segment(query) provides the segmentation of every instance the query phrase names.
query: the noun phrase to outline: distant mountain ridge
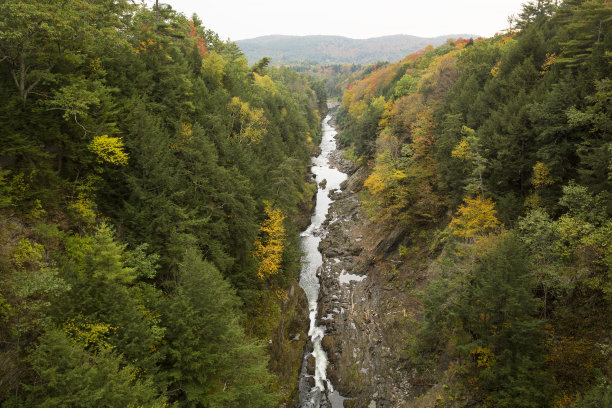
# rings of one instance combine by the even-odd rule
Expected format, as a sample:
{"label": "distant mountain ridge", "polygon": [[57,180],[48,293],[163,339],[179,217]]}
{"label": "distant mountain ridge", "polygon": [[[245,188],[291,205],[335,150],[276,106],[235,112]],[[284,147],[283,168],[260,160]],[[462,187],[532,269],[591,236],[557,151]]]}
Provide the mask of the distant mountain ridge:
{"label": "distant mountain ridge", "polygon": [[477,38],[478,36],[470,34],[462,34],[446,35],[432,38],[400,34],[366,39],[354,39],[340,36],[320,35],[299,36],[277,35],[272,35],[236,41],[251,64],[266,56],[272,59],[272,65],[285,65],[302,61],[312,61],[324,64],[335,63],[352,63],[365,64],[380,61],[387,61],[392,62],[399,61],[407,55],[429,45],[437,46],[443,44],[449,38]]}

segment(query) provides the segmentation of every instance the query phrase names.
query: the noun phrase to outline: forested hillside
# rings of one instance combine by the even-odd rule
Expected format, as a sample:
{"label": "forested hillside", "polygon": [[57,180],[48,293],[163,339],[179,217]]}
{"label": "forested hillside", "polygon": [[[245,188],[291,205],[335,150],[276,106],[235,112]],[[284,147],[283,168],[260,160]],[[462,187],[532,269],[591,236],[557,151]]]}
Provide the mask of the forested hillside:
{"label": "forested hillside", "polygon": [[[264,57],[270,57],[272,65],[291,65],[305,61],[316,62],[322,64],[366,64],[378,61],[398,61],[408,54],[429,45],[437,46],[443,44],[448,38],[456,37],[460,35],[449,35],[429,38],[407,35],[396,35],[362,39],[356,39],[339,36],[316,35],[306,36],[272,35],[236,41],[252,64]],[[468,33],[460,36],[471,37]],[[474,38],[479,37],[473,34]]]}
{"label": "forested hillside", "polygon": [[503,35],[476,41],[459,39],[409,55],[399,63],[369,66],[346,86],[338,119],[346,156],[369,168],[362,195],[364,209],[372,219],[391,230],[402,227],[387,256],[395,262],[393,271],[416,276],[403,290],[420,296],[420,310],[408,316],[404,307],[404,326],[393,335],[405,334],[405,370],[413,370],[412,387],[424,394],[414,402],[414,407],[612,407],[612,179],[612,5],[606,0],[567,0],[558,5],[545,0],[527,4],[515,21],[514,29]]}
{"label": "forested hillside", "polygon": [[[348,407],[400,399],[415,407],[491,407],[612,408],[612,6],[609,0],[540,0],[526,4],[507,33],[487,39],[453,39],[406,56],[398,63],[313,66],[297,60],[294,69],[269,67],[269,57],[250,64],[236,43],[222,41],[195,16],[188,18],[166,5],[151,9],[127,0],[3,0],[0,4],[0,386],[0,407],[271,407],[296,405],[298,378],[308,336],[308,304],[297,282],[300,266],[299,231],[307,225],[316,188],[309,174],[310,159],[320,138],[328,91],[343,97],[336,120],[345,154],[332,160],[352,173],[330,214],[344,214],[325,224],[322,255],[350,282],[330,278],[350,304],[338,308],[339,296],[327,300],[329,310],[316,323],[333,329],[321,342],[329,357],[328,378]],[[344,326],[363,333],[353,339],[340,339]],[[390,371],[393,387],[381,383]],[[353,236],[338,234],[350,226]],[[328,287],[319,296],[334,296]],[[330,312],[345,318],[341,325]],[[370,385],[361,380],[378,376]]]}
{"label": "forested hillside", "polygon": [[185,406],[270,407],[294,397],[307,327],[307,305],[301,304],[296,282],[299,266],[298,228],[307,220],[315,186],[307,183],[310,155],[320,135],[320,120],[326,109],[324,86],[288,69],[268,69],[266,60],[249,67],[239,48],[205,29],[195,14],[191,20],[166,6],[151,10],[126,0],[8,1],[0,2],[0,382],[0,406],[142,407]]}

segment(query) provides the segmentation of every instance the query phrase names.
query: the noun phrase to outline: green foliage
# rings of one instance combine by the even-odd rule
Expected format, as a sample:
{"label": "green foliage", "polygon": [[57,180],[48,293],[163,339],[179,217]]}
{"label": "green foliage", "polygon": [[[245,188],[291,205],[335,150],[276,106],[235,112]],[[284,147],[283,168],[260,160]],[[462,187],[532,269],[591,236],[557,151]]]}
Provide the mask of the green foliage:
{"label": "green foliage", "polygon": [[559,11],[559,17],[566,20],[563,28],[561,45],[563,50],[558,59],[558,63],[566,64],[571,67],[583,66],[592,62],[609,64],[612,57],[607,51],[612,43],[610,36],[610,30],[612,26],[612,9],[609,4],[602,0],[573,2],[571,1],[564,3]]}
{"label": "green foliage", "polygon": [[[474,393],[484,399],[485,405],[504,407],[531,407],[542,406],[549,397],[551,379],[542,371],[544,362],[542,321],[537,318],[537,308],[529,277],[531,271],[526,249],[516,236],[511,235],[486,243],[493,246],[485,253],[477,255],[475,268],[471,271],[465,261],[474,262],[473,255],[464,260],[460,258],[449,258],[442,274],[432,282],[426,294],[424,322],[417,338],[417,347],[432,351],[432,345],[440,345],[440,339],[452,339],[463,367],[457,370],[467,382],[479,388]],[[438,338],[434,343],[431,337]]]}
{"label": "green foliage", "polygon": [[39,345],[29,358],[33,368],[38,374],[37,384],[28,387],[28,394],[25,400],[26,406],[45,407],[67,406],[78,407],[107,406],[124,406],[163,407],[165,402],[163,398],[158,397],[151,381],[141,378],[136,367],[125,363],[120,356],[110,351],[102,351],[93,355],[87,352],[81,345],[72,343],[62,332],[52,330],[41,336]]}
{"label": "green foliage", "polygon": [[595,93],[585,98],[587,105],[582,112],[573,106],[565,111],[570,127],[577,129],[588,129],[577,149],[582,165],[578,171],[580,182],[591,187],[593,191],[597,193],[601,192],[609,195],[611,185],[610,170],[612,159],[610,136],[612,132],[612,122],[610,108],[612,101],[612,81],[609,77],[595,82]]}
{"label": "green foliage", "polygon": [[273,377],[267,372],[263,347],[259,342],[246,339],[239,325],[239,300],[228,283],[214,266],[202,260],[196,250],[188,249],[180,268],[176,293],[168,305],[166,321],[169,331],[167,350],[170,377],[169,394],[172,401],[178,401],[181,406],[242,406],[267,407],[273,405],[277,397],[268,390]]}
{"label": "green foliage", "polygon": [[[548,1],[528,2],[505,35],[468,42],[458,41],[436,48],[430,47],[406,57],[401,63],[380,68],[373,66],[354,75],[347,87],[338,119],[343,143],[368,158],[371,173],[365,182],[364,207],[370,216],[389,225],[402,226],[406,233],[423,228],[442,230],[437,248],[441,253],[426,271],[431,278],[423,296],[423,321],[411,347],[412,362],[429,374],[448,370],[446,375],[457,376],[470,404],[485,406],[563,407],[607,398],[605,387],[592,387],[600,372],[609,381],[608,356],[611,302],[610,199],[610,85],[612,45],[610,41],[610,3],[602,0],[567,0],[559,4]],[[387,98],[376,129],[370,128],[366,138],[357,131],[376,99]],[[400,245],[400,257],[408,251]]]}
{"label": "green foliage", "polygon": [[114,240],[113,229],[103,222],[97,229],[95,235],[93,235],[89,248],[86,249],[85,256],[85,273],[90,275],[94,279],[100,281],[128,283],[133,282],[136,277],[134,269],[123,267],[122,255],[126,245],[118,245]]}
{"label": "green foliage", "polygon": [[609,380],[604,379],[598,384],[589,390],[584,395],[575,406],[578,408],[588,408],[605,407],[612,406],[612,388],[609,383]]}
{"label": "green foliage", "polygon": [[465,189],[468,194],[472,194],[479,192],[482,198],[484,198],[484,188],[485,190],[483,174],[486,170],[487,161],[480,153],[482,150],[479,139],[475,136],[475,131],[464,125],[461,132],[463,136],[461,140],[454,150],[450,153],[452,157],[469,163],[471,167],[471,176],[466,183]]}
{"label": "green foliage", "polygon": [[543,361],[541,341],[543,333],[541,329],[543,323],[536,318],[536,303],[533,296],[529,277],[530,271],[525,249],[517,238],[512,235],[502,241],[481,259],[475,271],[472,282],[464,296],[460,297],[460,305],[457,313],[465,338],[457,342],[457,346],[460,351],[478,355],[477,347],[485,347],[490,350],[495,359],[487,366],[478,361],[476,366],[477,375],[492,401],[494,406],[507,407],[538,406],[548,399],[547,386],[550,381],[541,371]]}
{"label": "green foliage", "polygon": [[[0,211],[0,235],[6,244],[0,252],[0,360],[5,368],[0,377],[0,406],[10,400],[12,405],[154,406],[162,401],[151,396],[167,395],[184,405],[250,406],[249,394],[264,406],[273,406],[277,397],[269,393],[270,376],[266,369],[267,353],[256,340],[247,340],[238,318],[258,312],[258,305],[241,303],[258,297],[238,299],[231,287],[261,295],[275,293],[258,281],[253,245],[266,214],[262,202],[269,201],[286,216],[287,237],[274,290],[283,291],[298,273],[299,245],[295,226],[311,197],[306,175],[313,146],[320,138],[320,119],[326,108],[324,83],[287,69],[268,67],[265,59],[252,70],[235,44],[222,41],[195,16],[192,22],[168,6],[154,10],[126,1],[7,1],[0,4],[0,96],[4,102],[0,108]],[[180,335],[186,328],[169,322],[168,310],[180,318],[179,303],[198,302],[176,286],[186,248],[197,248],[206,260],[204,269],[214,277],[193,279],[194,284],[221,284],[229,309],[216,323],[224,339]],[[199,388],[197,371],[184,367],[191,383],[187,399],[169,361],[184,351],[169,348],[170,338],[191,351],[210,340],[218,350],[229,337],[233,348],[213,361],[217,368],[198,361],[206,376],[207,392]],[[262,313],[275,317],[268,324],[272,329],[281,323],[277,311],[282,300],[273,296]],[[51,351],[50,337],[58,341],[57,358],[42,361]],[[196,324],[205,311],[201,306],[198,313],[189,316]],[[117,383],[117,398],[106,393]],[[226,382],[233,388],[227,395],[222,391]],[[71,384],[79,376],[90,383]],[[194,288],[208,294],[209,288]]]}
{"label": "green foliage", "polygon": [[377,135],[378,124],[384,109],[384,98],[381,103],[380,99],[364,105],[363,111],[356,116],[356,120],[349,122],[343,130],[340,136],[340,141],[345,144],[353,144],[357,154],[361,156],[369,157],[373,154],[375,145],[375,139]]}

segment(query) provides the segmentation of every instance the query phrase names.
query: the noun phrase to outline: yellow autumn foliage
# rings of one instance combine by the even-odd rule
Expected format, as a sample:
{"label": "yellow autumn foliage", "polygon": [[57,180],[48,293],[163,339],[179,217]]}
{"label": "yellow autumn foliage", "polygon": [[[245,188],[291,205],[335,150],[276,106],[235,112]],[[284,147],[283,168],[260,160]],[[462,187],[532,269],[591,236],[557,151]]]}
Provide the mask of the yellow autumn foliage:
{"label": "yellow autumn foliage", "polygon": [[466,139],[462,139],[451,153],[451,156],[458,159],[463,160],[468,160],[468,159],[471,155],[471,149],[469,144],[467,140]]}
{"label": "yellow autumn foliage", "polygon": [[500,62],[499,64],[498,62],[490,71],[490,73],[492,77],[496,77],[499,73],[501,70]]}
{"label": "yellow autumn foliage", "polygon": [[389,124],[390,120],[393,115],[394,101],[390,99],[390,100],[385,103],[383,113],[382,112],[381,118],[378,125],[378,129],[381,131],[387,127],[389,126]]}
{"label": "yellow autumn foliage", "polygon": [[262,141],[266,130],[266,127],[269,123],[264,114],[264,109],[251,108],[249,103],[243,101],[237,97],[233,97],[228,105],[231,121],[231,136],[234,140],[252,142],[256,143]]}
{"label": "yellow autumn foliage", "polygon": [[112,349],[115,347],[109,343],[107,339],[111,332],[117,328],[109,324],[100,322],[93,322],[80,314],[78,317],[67,320],[63,325],[63,331],[70,337],[72,344],[78,344],[85,348],[89,348],[92,347],[97,350],[108,349]]}
{"label": "yellow autumn foliage", "polygon": [[500,226],[500,222],[496,217],[495,203],[489,198],[485,199],[478,197],[471,198],[467,196],[464,200],[464,204],[459,207],[458,212],[458,217],[453,217],[449,225],[449,229],[453,235],[469,240],[474,238],[479,235],[483,235],[491,231]]}
{"label": "yellow autumn foliage", "polygon": [[42,245],[32,241],[26,238],[21,238],[21,239],[15,252],[13,253],[12,258],[13,263],[16,267],[20,269],[25,266],[32,265],[40,265],[43,257],[44,249]]}
{"label": "yellow autumn foliage", "polygon": [[280,209],[272,207],[270,202],[265,202],[265,211],[267,218],[260,227],[260,234],[258,238],[254,243],[255,249],[253,253],[256,259],[260,260],[260,265],[258,269],[258,278],[263,279],[269,276],[278,273],[282,262],[282,255],[284,250],[286,234],[283,222],[285,218]]}
{"label": "yellow autumn foliage", "polygon": [[363,113],[367,111],[368,106],[367,102],[363,100],[359,100],[351,105],[348,111],[351,116],[356,119],[360,118],[363,114]]}
{"label": "yellow autumn foliage", "polygon": [[83,192],[80,192],[74,200],[68,204],[68,209],[72,210],[75,216],[81,221],[87,223],[91,223],[95,222],[96,216],[96,207],[95,203],[90,196]]}
{"label": "yellow autumn foliage", "polygon": [[342,109],[348,111],[355,97],[355,94],[352,89],[346,89],[344,93],[343,93],[341,105]]}
{"label": "yellow autumn foliage", "polygon": [[533,167],[533,174],[532,183],[534,187],[538,188],[540,187],[552,185],[554,182],[550,173],[550,169],[546,165],[541,162],[537,162]]}
{"label": "yellow autumn foliage", "polygon": [[489,368],[495,361],[495,355],[489,348],[483,347],[478,347],[470,352],[476,359],[477,367]]}
{"label": "yellow autumn foliage", "polygon": [[546,53],[546,59],[544,63],[541,68],[542,69],[539,73],[544,74],[550,69],[550,67],[554,65],[558,57],[556,53]]}
{"label": "yellow autumn foliage", "polygon": [[169,146],[172,151],[183,145],[188,141],[193,140],[193,125],[188,122],[182,122],[180,129],[180,135],[175,139],[170,141]]}
{"label": "yellow autumn foliage", "polygon": [[385,150],[383,153],[379,154],[376,160],[376,165],[371,175],[365,180],[364,185],[372,195],[378,195],[387,190],[391,185],[393,180],[400,180],[406,177],[406,174],[402,171],[396,168],[389,152]]}
{"label": "yellow autumn foliage", "polygon": [[202,64],[201,71],[204,75],[204,77],[217,86],[221,86],[224,77],[226,73],[227,61],[221,56],[214,51],[211,51],[206,54],[202,60]]}
{"label": "yellow autumn foliage", "polygon": [[267,75],[262,76],[256,73],[253,73],[254,79],[255,84],[259,87],[266,93],[270,95],[274,95],[278,92],[275,84],[273,80]]}
{"label": "yellow autumn foliage", "polygon": [[99,163],[104,163],[104,162],[117,165],[126,165],[128,160],[128,155],[124,150],[124,144],[121,137],[111,137],[107,135],[103,135],[101,136],[95,136],[88,146],[89,150],[95,154]]}

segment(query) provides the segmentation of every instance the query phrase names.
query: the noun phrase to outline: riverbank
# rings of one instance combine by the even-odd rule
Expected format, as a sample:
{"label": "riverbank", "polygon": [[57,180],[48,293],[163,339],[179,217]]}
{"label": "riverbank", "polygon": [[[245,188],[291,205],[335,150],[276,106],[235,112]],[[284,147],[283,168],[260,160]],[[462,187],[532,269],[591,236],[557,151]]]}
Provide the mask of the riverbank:
{"label": "riverbank", "polygon": [[306,230],[301,234],[301,246],[304,253],[300,278],[300,285],[306,294],[310,319],[309,338],[309,346],[305,353],[299,383],[299,406],[303,408],[316,408],[323,407],[342,408],[342,401],[330,402],[329,398],[333,393],[333,386],[327,377],[327,369],[328,361],[322,345],[325,333],[325,326],[318,324],[318,318],[317,314],[320,283],[318,277],[318,272],[322,263],[322,256],[318,249],[322,237],[326,232],[322,225],[326,219],[329,207],[333,200],[329,193],[334,190],[338,189],[347,176],[336,168],[332,168],[329,163],[329,155],[336,150],[335,129],[328,124],[331,117],[327,116],[322,123],[322,140],[320,146],[320,154],[314,158],[311,171],[317,185],[316,201],[310,224]]}
{"label": "riverbank", "polygon": [[393,407],[406,406],[424,391],[424,387],[416,385],[407,354],[408,340],[417,315],[419,302],[408,288],[418,286],[418,265],[398,261],[397,245],[403,239],[402,230],[389,231],[372,222],[363,212],[359,198],[368,170],[344,158],[342,150],[336,150],[330,156],[330,165],[349,175],[339,190],[330,193],[333,200],[323,227],[325,234],[319,246],[323,262],[318,274],[321,284],[318,301],[318,325],[325,325],[325,335],[322,344],[329,361],[327,376],[339,392],[348,399],[344,401],[344,407]]}
{"label": "riverbank", "polygon": [[[364,182],[369,174],[368,168],[346,159],[343,150],[331,147],[331,140],[324,140],[321,153],[313,162],[313,174],[319,186],[316,205],[309,227],[302,235],[308,279],[303,268],[300,284],[308,294],[311,320],[310,340],[304,357],[299,387],[301,408],[323,408],[360,407],[375,408],[420,406],[415,399],[427,389],[410,365],[407,352],[410,338],[420,312],[420,303],[412,289],[421,289],[426,275],[418,256],[399,259],[398,247],[405,239],[402,229],[390,230],[370,220],[363,211],[360,198]],[[332,117],[327,121],[327,125],[334,125],[333,110]],[[346,180],[336,178],[340,174],[347,174]],[[328,126],[326,131],[336,133]]]}

